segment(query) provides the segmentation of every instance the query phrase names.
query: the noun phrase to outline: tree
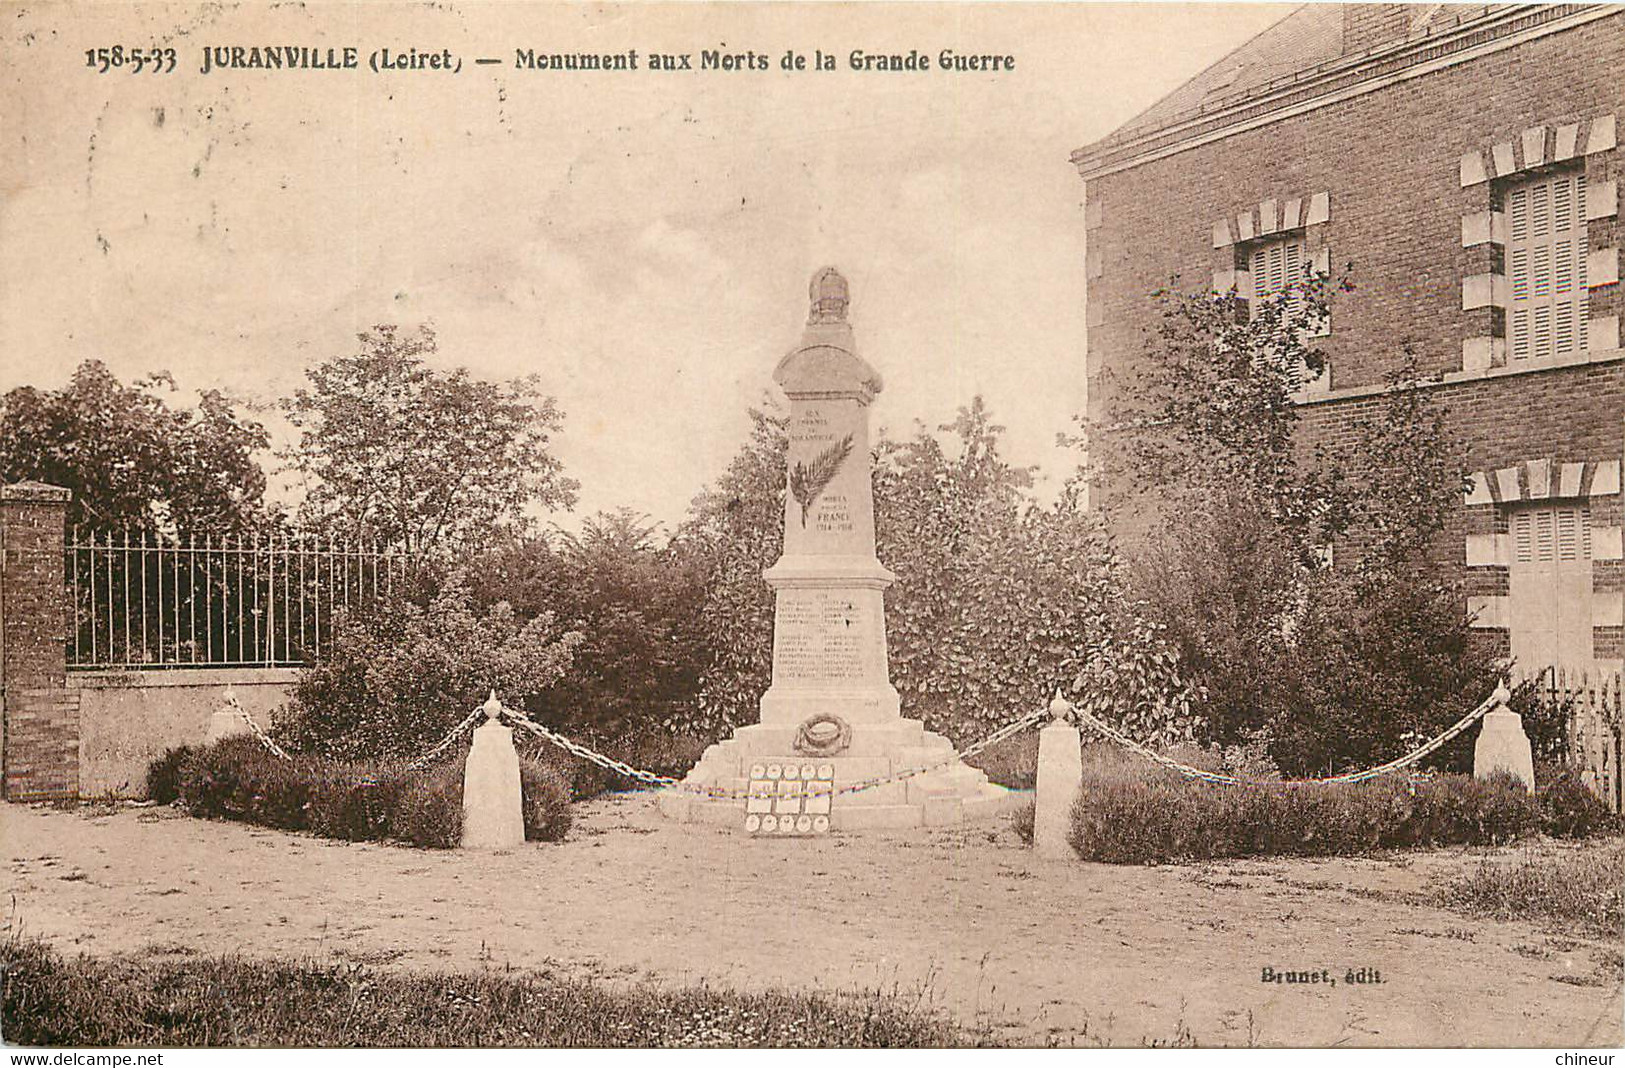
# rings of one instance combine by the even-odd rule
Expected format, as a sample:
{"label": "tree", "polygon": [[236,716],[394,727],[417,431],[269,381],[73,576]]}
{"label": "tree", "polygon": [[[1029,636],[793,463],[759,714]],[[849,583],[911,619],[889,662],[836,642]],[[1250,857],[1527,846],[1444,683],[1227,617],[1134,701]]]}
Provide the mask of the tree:
{"label": "tree", "polygon": [[751,434],[715,486],[704,489],[691,503],[688,516],[674,538],[674,550],[695,568],[704,586],[699,616],[711,640],[700,675],[690,720],[696,729],[719,735],[756,718],[758,701],[770,681],[774,601],[762,574],[782,553],[786,485],[787,417],[771,397],[750,411]]}
{"label": "tree", "polygon": [[98,360],[83,361],[64,388],[52,391],[26,386],[10,390],[0,401],[0,477],[5,481],[36,480],[67,487],[75,493],[68,512],[71,524],[157,533],[189,532],[240,533],[263,522],[265,475],[253,453],[268,446],[268,435],[257,421],[238,415],[229,399],[218,391],[202,391],[195,409],[171,408],[164,395],[176,393],[175,381],[162,371],[124,385]]}
{"label": "tree", "polygon": [[560,431],[563,416],[552,397],[541,394],[535,375],[498,383],[475,379],[463,368],[443,374],[425,362],[437,352],[436,336],[428,325],[406,335],[391,324],[359,334],[360,352],[332,359],[307,372],[311,385],[283,402],[284,412],[302,434],[285,459],[310,481],[300,517],[306,525],[341,535],[361,536],[420,555],[475,548],[528,529],[527,508],[557,509],[573,506],[578,483],[564,476],[561,462],[549,451],[550,436]]}
{"label": "tree", "polygon": [[475,594],[485,601],[509,600],[522,617],[549,612],[583,636],[568,673],[554,686],[527,698],[527,707],[540,721],[614,745],[633,734],[685,730],[704,654],[711,646],[699,623],[702,590],[695,562],[658,543],[656,526],[643,515],[621,509],[587,518],[580,532],[527,539],[487,555],[473,567]]}
{"label": "tree", "polygon": [[1103,523],[1085,512],[1074,488],[1045,506],[1032,497],[1033,469],[1012,465],[1000,454],[1002,432],[979,396],[934,434],[922,428],[905,443],[882,442],[876,475],[877,540],[881,557],[899,578],[886,597],[893,673],[906,713],[964,744],[1048,703],[1058,690],[1102,717],[1148,738],[1169,740],[1189,737],[1191,708],[1175,657],[1161,633],[1126,595],[1122,565]]}
{"label": "tree", "polygon": [[1158,500],[1107,493],[1108,507],[1143,515],[1160,506],[1163,522],[1150,524],[1134,568],[1134,586],[1172,638],[1189,677],[1202,694],[1207,740],[1223,744],[1264,744],[1284,771],[1306,774],[1387,761],[1455,719],[1486,693],[1499,667],[1470,634],[1460,590],[1427,567],[1434,543],[1463,487],[1461,452],[1446,433],[1446,417],[1406,354],[1371,416],[1353,421],[1341,458],[1299,442],[1294,391],[1325,362],[1310,342],[1331,298],[1329,279],[1319,277],[1298,294],[1263,302],[1245,317],[1232,296],[1156,294],[1164,315],[1127,388],[1112,381],[1104,419],[1089,425],[1089,443],[1112,471],[1134,471]]}
{"label": "tree", "polygon": [[1312,342],[1329,311],[1334,288],[1328,277],[1310,278],[1298,292],[1259,301],[1245,311],[1235,295],[1184,294],[1172,285],[1152,294],[1160,314],[1145,354],[1124,372],[1104,372],[1094,385],[1108,396],[1102,419],[1085,422],[1093,457],[1109,475],[1133,472],[1136,484],[1155,488],[1149,498],[1108,482],[1105,499],[1124,494],[1123,506],[1166,517],[1188,515],[1218,494],[1240,493],[1264,511],[1304,569],[1313,569],[1329,544],[1349,527],[1349,487],[1338,458],[1323,449],[1301,450],[1294,441],[1300,410],[1293,396],[1303,383],[1325,372],[1325,356]]}
{"label": "tree", "polygon": [[[977,572],[985,566],[989,537],[1018,523],[1032,480],[1032,469],[1013,466],[1000,454],[999,439],[1005,428],[996,424],[979,396],[950,423],[939,425],[935,434],[920,425],[911,439],[879,442],[875,475],[877,554],[899,578],[886,594],[892,676],[909,715],[923,715],[928,707],[935,718],[959,709],[966,685],[965,669],[984,650],[946,639],[961,627]],[[948,449],[938,434],[951,435]]]}

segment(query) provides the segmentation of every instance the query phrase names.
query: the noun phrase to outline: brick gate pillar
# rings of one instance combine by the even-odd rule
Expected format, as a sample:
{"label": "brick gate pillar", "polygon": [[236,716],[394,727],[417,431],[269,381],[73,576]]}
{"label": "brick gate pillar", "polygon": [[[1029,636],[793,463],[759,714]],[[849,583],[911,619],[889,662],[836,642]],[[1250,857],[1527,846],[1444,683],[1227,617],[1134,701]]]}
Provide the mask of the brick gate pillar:
{"label": "brick gate pillar", "polygon": [[65,518],[71,490],[41,483],[27,482],[0,487],[0,698],[3,702],[2,734],[4,800],[22,801],[78,798],[79,786],[79,720],[78,693],[67,690],[65,645],[68,621],[68,599],[64,584]]}

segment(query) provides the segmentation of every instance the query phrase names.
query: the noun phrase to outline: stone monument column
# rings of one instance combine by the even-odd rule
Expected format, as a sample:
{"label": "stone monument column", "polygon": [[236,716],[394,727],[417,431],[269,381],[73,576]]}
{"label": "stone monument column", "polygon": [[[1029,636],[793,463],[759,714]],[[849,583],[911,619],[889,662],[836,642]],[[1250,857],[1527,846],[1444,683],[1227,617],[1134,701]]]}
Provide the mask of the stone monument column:
{"label": "stone monument column", "polygon": [[854,724],[892,723],[899,718],[899,697],[889,681],[882,592],[896,579],[876,558],[868,407],[882,387],[880,376],[856,352],[852,328],[846,320],[848,297],[846,281],[832,268],[824,268],[812,279],[810,316],[800,344],[781,360],[773,376],[790,401],[783,556],[763,577],[776,593],[772,685],[762,699],[762,723],[799,724],[815,713],[834,713]]}
{"label": "stone monument column", "polygon": [[[883,387],[880,376],[858,353],[848,313],[849,286],[834,268],[823,268],[812,277],[809,317],[799,344],[780,360],[772,376],[790,400],[783,554],[762,576],[776,594],[771,685],[761,698],[761,719],[707,750],[679,788],[661,792],[661,810],[674,819],[724,823],[746,821],[745,788],[761,769],[792,767],[835,780],[828,825],[835,830],[943,825],[1004,807],[1009,792],[988,783],[984,774],[957,761],[949,740],[900,715],[899,697],[889,678],[883,597],[895,578],[876,557],[868,407]],[[932,771],[846,794],[839,788],[921,768]],[[700,788],[731,796],[704,796]]]}

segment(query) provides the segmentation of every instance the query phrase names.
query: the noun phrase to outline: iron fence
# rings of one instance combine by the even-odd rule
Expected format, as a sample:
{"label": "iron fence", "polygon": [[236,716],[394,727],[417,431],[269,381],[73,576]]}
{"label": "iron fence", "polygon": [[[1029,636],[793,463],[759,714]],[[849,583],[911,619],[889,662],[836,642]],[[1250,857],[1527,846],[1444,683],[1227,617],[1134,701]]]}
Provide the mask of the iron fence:
{"label": "iron fence", "polygon": [[409,557],[395,550],[314,537],[206,536],[168,539],[152,535],[75,530],[66,547],[65,574],[73,615],[66,654],[69,668],[162,668],[192,666],[295,666],[318,661],[331,639],[336,613],[390,595],[406,573]]}

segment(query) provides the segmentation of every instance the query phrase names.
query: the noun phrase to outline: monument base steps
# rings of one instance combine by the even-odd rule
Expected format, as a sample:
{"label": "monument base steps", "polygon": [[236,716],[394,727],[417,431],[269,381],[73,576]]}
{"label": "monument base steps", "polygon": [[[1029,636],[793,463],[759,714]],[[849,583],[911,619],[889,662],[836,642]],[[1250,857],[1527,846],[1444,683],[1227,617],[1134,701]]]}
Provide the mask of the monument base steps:
{"label": "monument base steps", "polygon": [[[831,811],[831,828],[838,832],[957,826],[1011,812],[1031,796],[1026,791],[1013,791],[986,783],[976,794],[968,797],[942,796],[926,798],[922,803],[850,805],[843,807],[839,798]],[[742,828],[745,813],[743,801],[711,798],[668,790],[659,794],[659,807],[664,816],[678,822]]]}
{"label": "monument base steps", "polygon": [[[794,752],[795,726],[757,724],[739,728],[731,738],[710,746],[683,782],[742,795],[748,784],[751,765],[791,761],[834,767],[836,789],[949,759],[955,751],[947,738],[925,730],[921,721],[901,719],[882,725],[854,725],[851,746],[839,755],[819,757]],[[838,831],[950,826],[1012,810],[1026,795],[989,783],[984,772],[958,761],[932,771],[833,797],[830,814],[831,829]],[[663,815],[680,822],[743,826],[746,805],[742,796],[714,798],[678,790],[665,790],[658,797]]]}

